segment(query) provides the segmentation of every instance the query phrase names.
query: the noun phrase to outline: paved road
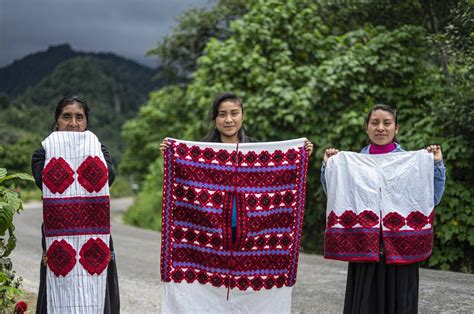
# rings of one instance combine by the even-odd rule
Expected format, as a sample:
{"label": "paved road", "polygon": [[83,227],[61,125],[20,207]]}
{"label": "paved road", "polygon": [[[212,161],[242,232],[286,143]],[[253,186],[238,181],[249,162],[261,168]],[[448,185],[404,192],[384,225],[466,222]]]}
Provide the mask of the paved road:
{"label": "paved road", "polygon": [[[112,232],[116,251],[120,288],[122,313],[158,313],[160,309],[161,286],[159,279],[159,259],[160,233],[141,229],[122,224],[117,217],[131,202],[130,198],[112,201]],[[341,313],[344,296],[346,269],[346,263],[323,260],[320,256],[301,254],[300,258],[297,283],[293,293],[293,301],[292,308],[294,313]],[[474,275],[428,270],[422,269],[420,277],[420,312],[425,313],[454,312],[474,313]],[[18,275],[24,277],[24,287],[27,291],[36,292],[39,281],[39,263],[41,254],[40,241],[40,227],[42,219],[41,203],[28,203],[25,210],[15,218],[16,232],[18,239],[17,247],[12,255],[13,263]]]}

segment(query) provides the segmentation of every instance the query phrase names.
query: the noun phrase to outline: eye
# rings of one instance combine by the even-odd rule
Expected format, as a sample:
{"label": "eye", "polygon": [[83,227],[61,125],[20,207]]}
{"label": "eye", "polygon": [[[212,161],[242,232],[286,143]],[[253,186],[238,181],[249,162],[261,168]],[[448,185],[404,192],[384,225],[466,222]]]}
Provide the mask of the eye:
{"label": "eye", "polygon": [[78,115],[76,119],[79,121],[82,121],[84,118],[84,116],[80,115]]}
{"label": "eye", "polygon": [[66,120],[71,118],[70,114],[64,114],[61,116],[63,119],[67,119]]}

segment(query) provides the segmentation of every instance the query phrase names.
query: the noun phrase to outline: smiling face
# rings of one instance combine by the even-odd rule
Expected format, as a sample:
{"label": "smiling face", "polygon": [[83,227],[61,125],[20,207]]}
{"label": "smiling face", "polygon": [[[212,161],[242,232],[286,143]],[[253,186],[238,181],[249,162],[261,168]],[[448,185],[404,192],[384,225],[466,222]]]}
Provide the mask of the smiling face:
{"label": "smiling face", "polygon": [[366,131],[372,144],[379,145],[385,145],[393,142],[394,138],[397,133],[399,128],[399,124],[396,124],[394,115],[391,112],[380,109],[376,109],[378,110],[373,111],[370,117],[366,127]]}
{"label": "smiling face", "polygon": [[87,126],[87,118],[85,114],[84,109],[81,105],[76,102],[66,105],[63,109],[56,122],[56,126],[58,131],[69,131],[82,132],[86,130]]}
{"label": "smiling face", "polygon": [[238,133],[242,126],[243,120],[243,113],[241,105],[238,102],[226,100],[219,104],[218,112],[217,116],[215,120],[215,126],[220,133],[222,143],[238,143]]}

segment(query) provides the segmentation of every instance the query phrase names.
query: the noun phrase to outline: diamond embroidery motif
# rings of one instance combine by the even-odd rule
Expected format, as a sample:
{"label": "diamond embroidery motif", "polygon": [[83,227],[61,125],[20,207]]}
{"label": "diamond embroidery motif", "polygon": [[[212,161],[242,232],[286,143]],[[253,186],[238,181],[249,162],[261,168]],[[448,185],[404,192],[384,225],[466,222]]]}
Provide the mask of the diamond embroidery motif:
{"label": "diamond embroidery motif", "polygon": [[61,276],[65,276],[73,269],[76,262],[76,252],[72,246],[68,242],[64,240],[59,241],[55,240],[48,249],[46,253],[47,259],[47,264],[49,268],[57,277]]}
{"label": "diamond embroidery motif", "polygon": [[396,212],[392,212],[388,214],[383,218],[383,225],[389,229],[393,231],[397,231],[405,225],[405,219],[401,215]]}
{"label": "diamond embroidery motif", "polygon": [[80,257],[79,261],[86,270],[92,275],[96,274],[99,275],[104,271],[108,264],[110,260],[110,250],[106,243],[100,238],[95,239],[91,238],[83,245],[80,251]]}
{"label": "diamond embroidery motif", "polygon": [[424,226],[428,223],[429,223],[429,217],[425,216],[423,213],[416,211],[410,213],[407,218],[407,225],[417,231],[422,230]]}
{"label": "diamond embroidery motif", "polygon": [[64,159],[60,157],[61,158],[52,158],[43,170],[43,177],[42,175],[43,182],[49,190],[53,193],[58,193],[62,194],[74,181],[74,172],[68,163]]}
{"label": "diamond embroidery motif", "polygon": [[100,191],[108,181],[108,172],[107,168],[98,156],[94,157],[89,156],[79,167],[77,170],[78,176],[78,181],[87,191],[91,193]]}

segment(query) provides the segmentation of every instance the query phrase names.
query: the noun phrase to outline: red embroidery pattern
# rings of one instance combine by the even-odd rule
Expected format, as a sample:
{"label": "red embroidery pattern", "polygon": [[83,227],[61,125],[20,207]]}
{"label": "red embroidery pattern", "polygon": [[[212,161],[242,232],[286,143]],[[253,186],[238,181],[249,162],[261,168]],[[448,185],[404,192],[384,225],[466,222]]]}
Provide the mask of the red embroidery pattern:
{"label": "red embroidery pattern", "polygon": [[[327,228],[325,234],[325,258],[349,261],[370,262],[379,260],[380,229],[373,226],[378,226],[378,216],[369,209],[357,215],[352,211],[346,211],[338,217],[332,210],[327,218]],[[411,263],[424,260],[430,256],[432,249],[433,230],[432,226],[434,210],[428,217],[419,211],[413,211],[405,219],[400,213],[392,212],[385,215],[382,220],[384,227],[388,229],[383,231],[384,255],[387,263],[400,264]],[[408,226],[411,230],[400,230]],[[338,223],[342,228],[335,227]]]}
{"label": "red embroidery pattern", "polygon": [[327,218],[327,227],[330,228],[337,224],[341,224],[344,228],[351,228],[358,224],[365,228],[369,228],[379,224],[379,216],[374,212],[369,210],[365,210],[360,213],[357,216],[356,213],[352,211],[346,211],[338,217],[332,210]]}
{"label": "red embroidery pattern", "polygon": [[46,236],[76,235],[93,234],[110,234],[110,203],[108,195],[99,197],[81,197],[59,198],[43,198],[43,215],[45,231]]}
{"label": "red embroidery pattern", "polygon": [[42,178],[43,182],[49,190],[53,193],[63,193],[74,181],[74,172],[68,163],[64,159],[60,157],[61,158],[52,158],[43,170]]}
{"label": "red embroidery pattern", "polygon": [[406,264],[426,260],[431,255],[433,242],[433,229],[427,229],[420,231],[403,231],[397,232],[383,231],[383,240],[386,259],[387,263],[402,264]]}
{"label": "red embroidery pattern", "polygon": [[267,229],[276,228],[291,228],[295,223],[294,219],[294,215],[291,213],[280,213],[266,216],[250,218],[248,220],[248,230],[251,232],[256,232]]}
{"label": "red embroidery pattern", "polygon": [[249,194],[246,198],[246,204],[250,209],[255,210],[258,206],[266,210],[267,210],[271,207],[288,206],[294,206],[296,202],[297,198],[296,197],[298,192],[294,191],[286,191],[284,192],[275,192],[273,196],[267,194],[263,194],[260,196],[253,194]]}
{"label": "red embroidery pattern", "polygon": [[391,230],[395,230],[397,231],[405,225],[405,218],[398,213],[396,212],[392,212],[388,214],[383,218],[383,225],[387,228]]}
{"label": "red embroidery pattern", "polygon": [[88,156],[79,167],[77,170],[78,176],[78,181],[89,193],[98,192],[101,190],[108,181],[108,171],[105,165],[99,157],[94,157]]}
{"label": "red embroidery pattern", "polygon": [[[190,147],[184,143],[179,143],[175,150],[177,158],[192,159],[193,161],[214,162],[222,165],[226,164],[233,165],[237,160],[235,151],[229,152],[225,150],[218,150],[217,152],[211,148],[206,148],[203,150],[197,146]],[[284,163],[292,163],[298,159],[302,154],[295,149],[290,149],[285,152],[278,150],[275,151],[271,154],[266,151],[263,151],[258,154],[252,151],[251,151],[244,155],[242,152],[239,152],[239,160],[242,161],[238,164],[243,166],[250,165],[255,166],[280,165]]]}
{"label": "red embroidery pattern", "polygon": [[278,276],[270,275],[263,278],[260,276],[233,276],[235,277],[224,276],[203,271],[196,271],[192,269],[185,270],[177,269],[171,273],[171,279],[175,282],[180,283],[184,281],[191,283],[197,280],[200,284],[206,284],[208,283],[216,287],[227,286],[233,289],[237,287],[241,290],[245,290],[251,288],[258,291],[262,288],[269,289],[276,287],[280,288],[288,284],[288,278],[283,275]]}
{"label": "red embroidery pattern", "polygon": [[87,270],[90,275],[94,275],[95,274],[100,275],[104,271],[108,264],[110,260],[111,256],[110,250],[106,243],[102,239],[98,238],[94,239],[90,238],[86,243],[84,243],[80,251],[80,257],[79,261],[83,267]]}
{"label": "red embroidery pattern", "polygon": [[[165,168],[163,190],[163,209],[161,267],[162,280],[166,282],[198,282],[218,287],[222,286],[244,290],[251,288],[256,290],[293,285],[295,281],[303,214],[307,158],[303,150],[290,149],[286,151],[278,150],[271,153],[250,151],[246,153],[223,150],[215,150],[209,147],[189,146],[184,143],[173,142],[165,155]],[[232,241],[231,213],[234,199],[237,205],[237,241]]]}
{"label": "red embroidery pattern", "polygon": [[49,268],[57,277],[61,276],[65,276],[73,269],[76,262],[76,252],[72,246],[68,242],[64,240],[55,240],[50,246],[46,253],[47,259],[47,264]]}
{"label": "red embroidery pattern", "polygon": [[224,185],[241,185],[239,184],[254,186],[265,186],[284,185],[293,183],[296,180],[297,170],[269,172],[253,173],[235,173],[235,171],[229,170],[204,169],[197,167],[188,166],[177,164],[176,166],[176,172],[179,177],[188,180],[198,181],[204,183]]}
{"label": "red embroidery pattern", "polygon": [[324,246],[324,258],[348,261],[360,261],[369,262],[378,261],[380,251],[379,246],[380,234],[378,228],[350,228],[346,229],[342,228],[328,228],[325,233]]}
{"label": "red embroidery pattern", "polygon": [[418,231],[423,229],[425,225],[429,223],[429,218],[422,213],[417,211],[413,212],[411,212],[407,217],[406,222],[409,227],[413,229]]}

